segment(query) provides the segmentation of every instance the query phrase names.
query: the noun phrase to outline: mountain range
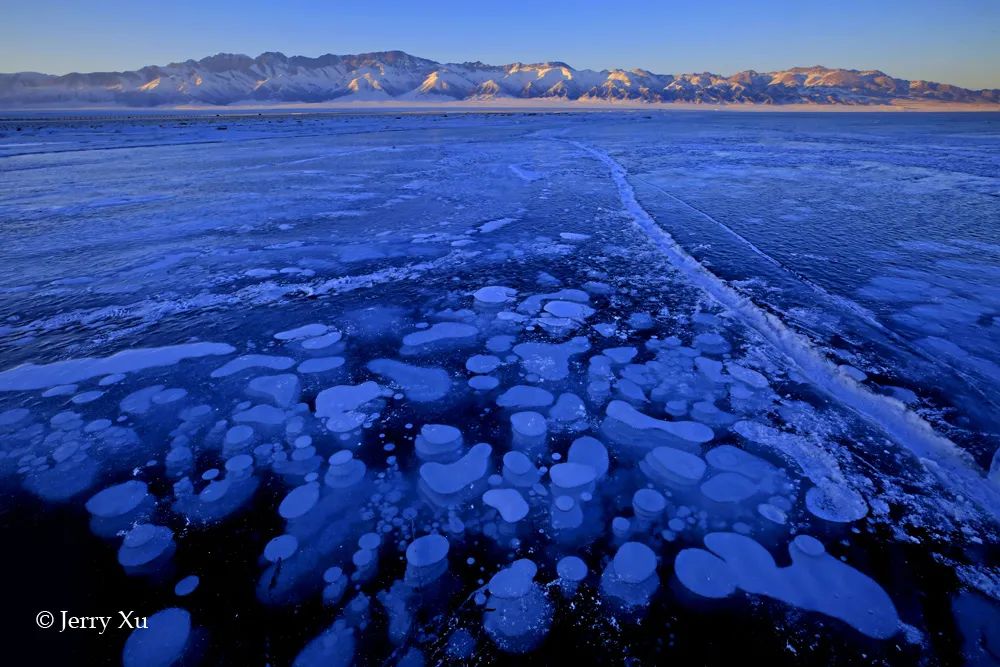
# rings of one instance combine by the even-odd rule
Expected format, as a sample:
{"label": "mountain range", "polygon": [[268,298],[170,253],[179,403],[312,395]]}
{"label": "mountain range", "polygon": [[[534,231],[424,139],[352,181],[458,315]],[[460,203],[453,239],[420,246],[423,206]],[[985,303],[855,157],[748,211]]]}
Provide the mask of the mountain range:
{"label": "mountain range", "polygon": [[496,65],[473,62],[443,64],[395,50],[354,55],[288,56],[273,51],[254,57],[228,53],[162,66],[149,66],[133,71],[52,75],[30,72],[0,74],[0,107],[94,105],[148,106],[190,104],[212,105],[312,103],[358,101],[432,101],[526,99],[656,102],[660,103],[869,105],[908,102],[939,102],[1000,105],[1000,89],[972,90],[941,83],[895,78],[877,70],[834,69],[818,66],[770,72],[743,71],[727,77],[711,73],[657,74],[641,69],[577,70],[562,62]]}

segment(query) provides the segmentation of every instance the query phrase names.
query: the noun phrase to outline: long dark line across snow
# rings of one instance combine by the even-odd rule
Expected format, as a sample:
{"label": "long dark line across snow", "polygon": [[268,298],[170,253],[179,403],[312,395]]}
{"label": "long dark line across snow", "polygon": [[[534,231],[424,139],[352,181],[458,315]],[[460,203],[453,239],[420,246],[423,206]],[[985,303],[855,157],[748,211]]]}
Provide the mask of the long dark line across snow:
{"label": "long dark line across snow", "polygon": [[951,491],[972,501],[995,522],[1000,523],[1000,491],[980,471],[969,455],[949,439],[940,435],[922,418],[896,399],[874,393],[847,375],[815,348],[806,337],[788,328],[778,317],[763,310],[710,271],[682,248],[667,231],[661,228],[637,200],[626,170],[608,154],[584,143],[572,141],[570,143],[601,162],[609,169],[623,206],[634,222],[663,253],[670,262],[696,285],[757,332],[788,358],[815,387],[882,430],[895,442],[909,450]]}

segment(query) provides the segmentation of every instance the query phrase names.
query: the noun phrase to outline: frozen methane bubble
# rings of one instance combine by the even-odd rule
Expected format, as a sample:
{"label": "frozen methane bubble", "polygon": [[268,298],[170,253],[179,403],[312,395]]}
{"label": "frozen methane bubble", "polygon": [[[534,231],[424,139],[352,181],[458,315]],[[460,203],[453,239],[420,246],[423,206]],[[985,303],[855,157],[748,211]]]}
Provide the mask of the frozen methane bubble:
{"label": "frozen methane bubble", "polygon": [[564,494],[569,495],[576,495],[593,490],[597,474],[593,467],[585,464],[569,462],[554,465],[549,471],[554,495]]}
{"label": "frozen methane bubble", "polygon": [[301,385],[297,375],[290,373],[257,377],[250,381],[247,391],[249,396],[268,400],[281,407],[288,407],[298,401]]}
{"label": "frozen methane bubble", "polygon": [[315,482],[310,482],[297,487],[287,494],[279,506],[279,515],[288,520],[295,519],[305,514],[310,510],[318,503],[320,495],[320,485]]}
{"label": "frozen methane bubble", "polygon": [[329,487],[337,489],[346,489],[360,482],[366,473],[365,463],[355,458],[350,450],[343,449],[336,452],[328,458],[329,468],[324,478],[324,484]]}
{"label": "frozen methane bubble", "polygon": [[455,322],[440,322],[428,328],[404,336],[402,342],[405,347],[414,348],[436,343],[462,341],[468,342],[478,334],[478,329],[471,325]]}
{"label": "frozen methane bubble", "polygon": [[315,401],[317,417],[326,419],[326,426],[331,432],[340,433],[349,432],[358,428],[367,420],[367,414],[359,409],[382,395],[382,388],[371,380],[358,385],[338,385],[324,390],[318,394]]}
{"label": "frozen methane bubble", "polygon": [[307,338],[313,338],[324,334],[330,329],[327,325],[316,323],[305,325],[292,329],[275,333],[274,338],[280,341],[289,341]]}
{"label": "frozen methane bubble", "polygon": [[624,542],[601,576],[601,591],[625,610],[634,610],[645,607],[660,585],[656,571],[657,563],[655,553],[647,545],[637,542]]}
{"label": "frozen methane bubble", "polygon": [[90,524],[94,533],[103,537],[112,537],[139,521],[146,519],[154,506],[154,499],[149,493],[147,483],[137,480],[130,480],[107,488],[91,497],[86,503],[86,508],[92,516]]}
{"label": "frozen methane bubble", "polygon": [[492,447],[484,442],[475,445],[463,456],[455,462],[446,464],[434,462],[424,463],[419,470],[421,491],[435,504],[441,507],[446,507],[457,504],[476,493],[480,482],[488,472]]}
{"label": "frozen methane bubble", "polygon": [[691,591],[704,597],[717,598],[726,597],[738,588],[753,595],[764,595],[802,609],[818,612],[841,620],[867,636],[883,639],[896,635],[901,628],[896,609],[885,591],[872,579],[827,553],[819,541],[807,535],[798,535],[789,546],[791,565],[779,568],[769,552],[752,538],[736,533],[709,533],[704,539],[707,549],[685,549],[679,553],[675,562],[675,571],[680,582]]}
{"label": "frozen methane bubble", "polygon": [[437,534],[430,534],[415,539],[406,549],[406,557],[407,563],[405,577],[407,582],[418,587],[426,586],[436,580],[446,571],[448,566],[447,557],[450,545],[446,538]]}
{"label": "frozen methane bubble", "polygon": [[528,373],[535,374],[545,380],[552,381],[564,380],[569,374],[569,362],[572,357],[585,352],[591,348],[587,339],[583,337],[575,337],[568,341],[560,344],[542,343],[522,343],[514,346],[513,351],[521,358],[523,368]]}
{"label": "frozen methane bubble", "polygon": [[482,375],[478,375],[468,379],[468,385],[473,389],[477,391],[489,391],[495,389],[499,384],[499,380],[492,376]]}
{"label": "frozen methane bubble", "polygon": [[500,395],[496,401],[500,407],[509,408],[524,408],[543,407],[551,405],[554,399],[553,395],[546,390],[539,387],[524,385],[517,385],[509,389]]}
{"label": "frozen methane bubble", "polygon": [[294,361],[291,357],[252,354],[239,356],[231,360],[211,373],[211,378],[223,378],[250,369],[260,368],[272,370],[286,370],[294,366]]}
{"label": "frozen methane bubble", "polygon": [[513,300],[517,294],[517,290],[503,286],[488,286],[479,289],[473,294],[475,301],[482,304],[493,305],[502,304]]}
{"label": "frozen methane bubble", "polygon": [[575,394],[567,392],[560,395],[554,406],[549,411],[549,417],[556,422],[564,425],[570,423],[586,419],[587,415],[587,411],[582,399]]}
{"label": "frozen methane bubble", "polygon": [[168,528],[146,523],[140,523],[131,528],[124,538],[118,553],[118,560],[128,574],[146,574],[153,573],[171,557],[176,548],[173,538],[173,532]]}
{"label": "frozen methane bubble", "polygon": [[533,580],[537,570],[536,564],[527,558],[515,561],[492,577],[487,586],[490,597],[487,610],[484,615],[484,628],[499,649],[511,653],[525,653],[536,647],[548,632],[552,616],[552,606],[541,589]]}
{"label": "frozen methane bubble", "polygon": [[339,342],[342,338],[341,332],[337,331],[333,331],[325,334],[304,340],[301,343],[303,349],[310,350],[318,350],[327,348]]}
{"label": "frozen methane bubble", "polygon": [[462,434],[460,430],[452,426],[440,424],[425,424],[415,439],[414,445],[417,456],[423,461],[451,462],[460,457],[463,443]]}
{"label": "frozen methane bubble", "polygon": [[513,435],[513,447],[519,449],[531,449],[542,445],[545,441],[547,430],[545,418],[541,414],[531,411],[513,413],[510,418]]}
{"label": "frozen methane bubble", "polygon": [[700,488],[703,495],[710,500],[719,503],[739,503],[755,495],[759,490],[757,484],[746,477],[737,473],[723,472],[713,476],[703,483]]}
{"label": "frozen methane bubble", "polygon": [[639,465],[641,471],[653,482],[666,486],[682,489],[691,487],[699,482],[703,477],[706,470],[706,464],[701,458],[691,453],[670,447],[657,447],[647,454]]}
{"label": "frozen methane bubble", "polygon": [[482,498],[484,503],[497,510],[500,514],[503,520],[509,523],[516,523],[528,515],[529,507],[520,492],[515,489],[492,489],[485,492]]}
{"label": "frozen methane bubble", "polygon": [[398,385],[409,399],[418,402],[429,402],[441,399],[450,391],[452,384],[450,376],[444,369],[420,367],[389,359],[375,359],[367,364],[368,369],[372,372],[388,378]]}
{"label": "frozen methane bubble", "polygon": [[59,361],[44,365],[26,364],[0,372],[0,391],[29,391],[78,382],[92,378],[117,373],[128,373],[147,369],[174,365],[185,359],[232,354],[236,349],[227,344],[200,342],[154,348],[141,348],[125,350],[104,358],[84,358]]}
{"label": "frozen methane bubble", "polygon": [[564,580],[574,582],[579,582],[586,578],[589,570],[583,560],[576,556],[566,556],[558,561],[556,568],[558,576]]}
{"label": "frozen methane bubble", "polygon": [[501,360],[497,357],[493,355],[484,355],[480,354],[471,356],[466,362],[466,368],[469,372],[482,374],[491,372],[501,365]]}
{"label": "frozen methane bubble", "polygon": [[661,493],[653,489],[638,489],[633,495],[632,505],[636,516],[639,519],[648,522],[657,521],[666,509],[666,499]]}
{"label": "frozen methane bubble", "polygon": [[354,628],[348,626],[344,619],[337,619],[332,625],[309,642],[298,655],[292,663],[293,667],[348,667],[353,664],[356,644]]}
{"label": "frozen methane bubble", "polygon": [[318,357],[306,360],[300,363],[296,370],[300,373],[306,374],[321,373],[336,369],[344,365],[345,359],[339,356],[333,356],[329,357]]}
{"label": "frozen methane bubble", "polygon": [[544,310],[554,316],[575,320],[583,320],[594,314],[595,310],[586,304],[569,301],[561,301],[556,300],[545,303]]}
{"label": "frozen methane bubble", "polygon": [[160,611],[148,617],[144,627],[138,627],[132,631],[125,643],[122,656],[123,667],[167,667],[182,663],[191,633],[192,627],[190,614],[184,609],[172,607]]}
{"label": "frozen methane bubble", "polygon": [[177,582],[174,589],[175,594],[181,597],[189,595],[196,590],[200,582],[200,578],[196,575],[190,575]]}
{"label": "frozen methane bubble", "polygon": [[610,359],[614,364],[621,365],[629,363],[637,354],[637,349],[631,346],[627,347],[608,348],[602,351],[602,354]]}
{"label": "frozen methane bubble", "polygon": [[271,562],[283,561],[295,554],[299,547],[299,541],[294,535],[288,534],[282,534],[272,539],[265,545],[264,554],[265,559]]}
{"label": "frozen methane bubble", "polygon": [[574,440],[569,449],[567,458],[569,462],[585,464],[593,468],[598,477],[603,477],[608,471],[610,461],[608,451],[600,441],[590,436],[584,436]]}
{"label": "frozen methane bubble", "polygon": [[606,409],[606,418],[601,426],[602,431],[612,440],[621,445],[642,450],[664,445],[684,448],[689,451],[699,451],[700,445],[713,439],[715,433],[708,426],[692,421],[665,421],[653,418],[640,412],[624,401],[614,400],[609,403]]}
{"label": "frozen methane bubble", "polygon": [[521,452],[514,450],[504,453],[503,460],[503,479],[508,483],[514,486],[527,488],[531,487],[539,481],[541,474],[535,467],[527,456]]}

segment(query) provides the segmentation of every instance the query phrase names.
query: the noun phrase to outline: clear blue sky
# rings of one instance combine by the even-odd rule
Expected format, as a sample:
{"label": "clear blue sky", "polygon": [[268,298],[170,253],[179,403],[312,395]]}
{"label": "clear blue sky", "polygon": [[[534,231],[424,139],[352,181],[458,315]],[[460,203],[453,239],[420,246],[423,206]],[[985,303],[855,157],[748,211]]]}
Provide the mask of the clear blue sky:
{"label": "clear blue sky", "polygon": [[269,2],[190,0],[0,0],[0,72],[32,70],[56,73],[134,69],[147,64],[162,64],[224,52],[258,54],[267,50],[309,56],[395,49],[440,61],[480,60],[494,64],[562,60],[577,68],[641,67],[662,73],[709,71],[725,74],[748,68],[764,71],[813,64],[863,69],[877,68],[899,77],[929,79],[973,87],[1000,87],[1000,0],[739,0],[579,1],[541,0],[392,1],[285,0]]}

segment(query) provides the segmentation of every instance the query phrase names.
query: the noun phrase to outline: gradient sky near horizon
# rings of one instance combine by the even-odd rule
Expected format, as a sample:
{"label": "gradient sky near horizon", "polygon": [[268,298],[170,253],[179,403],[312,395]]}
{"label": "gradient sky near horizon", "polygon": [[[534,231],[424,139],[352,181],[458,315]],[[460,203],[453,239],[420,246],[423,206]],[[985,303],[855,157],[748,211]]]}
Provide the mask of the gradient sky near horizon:
{"label": "gradient sky near horizon", "polygon": [[811,65],[882,70],[897,77],[940,81],[974,88],[1000,87],[1000,0],[784,0],[534,1],[424,0],[420,2],[311,0],[256,2],[242,0],[152,2],[148,0],[0,0],[0,72],[37,71],[60,74],[75,71],[116,71],[199,58],[219,52],[258,54],[265,51],[312,56],[397,49],[442,62],[477,60],[493,64],[562,60],[577,68],[640,67],[661,73],[710,71],[727,75],[746,68],[764,71]]}

